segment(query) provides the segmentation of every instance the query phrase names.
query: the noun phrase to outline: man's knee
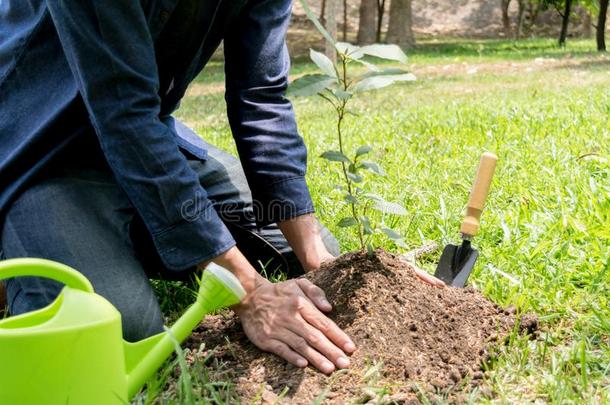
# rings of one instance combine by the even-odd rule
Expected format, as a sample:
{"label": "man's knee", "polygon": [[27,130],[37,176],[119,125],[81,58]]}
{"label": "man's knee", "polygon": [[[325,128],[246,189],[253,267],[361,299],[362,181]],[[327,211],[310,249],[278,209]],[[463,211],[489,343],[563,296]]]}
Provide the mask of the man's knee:
{"label": "man's knee", "polygon": [[10,316],[14,316],[40,309],[45,307],[54,301],[63,287],[62,284],[52,280],[36,277],[21,277],[5,280],[7,302]]}
{"label": "man's knee", "polygon": [[[132,210],[112,183],[100,183],[97,178],[87,179],[58,178],[45,181],[26,190],[12,205],[7,213],[2,232],[2,249],[6,258],[25,257],[40,257],[66,264],[76,269],[91,281],[97,293],[107,298],[121,312],[125,338],[136,341],[162,331],[163,318],[145,273],[136,257],[127,232]],[[16,315],[38,309],[51,303],[61,290],[62,285],[51,280],[29,277],[7,280],[9,314]]]}
{"label": "man's knee", "polygon": [[125,308],[120,309],[122,320],[123,335],[124,339],[130,342],[135,342],[162,332],[164,323],[160,309],[156,300],[145,300],[143,301],[137,301]]}
{"label": "man's knee", "polygon": [[[47,279],[35,277],[21,277],[10,279],[5,281],[10,316],[18,315],[44,308],[55,300],[63,287],[60,283]],[[147,300],[136,301],[120,309],[123,329],[123,337],[128,341],[135,342],[163,331],[163,319],[156,300],[152,297]]]}

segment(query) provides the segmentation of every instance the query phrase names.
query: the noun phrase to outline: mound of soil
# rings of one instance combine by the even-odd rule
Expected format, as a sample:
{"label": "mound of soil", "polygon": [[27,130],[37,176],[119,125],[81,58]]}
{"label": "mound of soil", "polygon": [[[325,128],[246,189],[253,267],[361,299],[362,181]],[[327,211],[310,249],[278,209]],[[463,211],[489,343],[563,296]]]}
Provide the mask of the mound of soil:
{"label": "mound of soil", "polygon": [[[330,316],[353,340],[359,349],[351,357],[352,367],[326,376],[310,368],[299,369],[270,354],[262,352],[248,342],[235,316],[210,316],[195,332],[187,345],[212,349],[205,353],[226,365],[231,374],[239,395],[248,403],[273,403],[308,404],[317,399],[324,399],[323,403],[345,403],[383,400],[392,403],[418,403],[417,394],[439,394],[458,401],[459,392],[477,384],[483,376],[482,367],[492,351],[503,342],[515,325],[514,311],[502,309],[471,288],[436,288],[419,281],[406,261],[383,251],[377,251],[373,258],[359,252],[346,254],[331,264],[307,276],[313,282],[324,289],[334,309]],[[536,329],[535,319],[520,323],[523,328]]]}

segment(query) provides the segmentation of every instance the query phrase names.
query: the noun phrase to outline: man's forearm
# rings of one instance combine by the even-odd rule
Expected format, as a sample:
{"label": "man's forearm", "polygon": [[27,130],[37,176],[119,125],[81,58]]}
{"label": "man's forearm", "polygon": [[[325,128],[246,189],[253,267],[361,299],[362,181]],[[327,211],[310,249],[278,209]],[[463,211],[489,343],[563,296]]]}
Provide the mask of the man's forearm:
{"label": "man's forearm", "polygon": [[319,268],[320,264],[326,261],[332,260],[333,256],[327,250],[321,236],[321,229],[319,223],[313,214],[307,214],[277,223],[279,227],[289,243],[306,272]]}
{"label": "man's forearm", "polygon": [[[259,274],[243,255],[238,248],[234,246],[222,254],[211,260],[215,263],[231,271],[239,280],[247,294],[251,293],[254,290],[262,283],[266,283],[268,282],[264,277]],[[208,261],[199,266],[202,270],[210,262]]]}

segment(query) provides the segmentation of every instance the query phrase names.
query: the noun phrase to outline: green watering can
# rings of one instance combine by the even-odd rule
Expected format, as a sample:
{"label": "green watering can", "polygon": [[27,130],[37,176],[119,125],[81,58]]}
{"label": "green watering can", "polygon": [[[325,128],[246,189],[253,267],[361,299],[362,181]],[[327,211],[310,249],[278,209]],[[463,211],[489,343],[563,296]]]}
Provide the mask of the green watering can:
{"label": "green watering can", "polygon": [[208,313],[218,309],[237,304],[246,294],[237,278],[226,269],[211,263],[203,273],[197,300],[169,330],[135,343],[126,342],[122,339],[121,316],[114,306],[104,298],[94,293],[92,285],[84,276],[68,266],[47,260],[26,258],[0,261],[0,279],[22,276],[39,276],[59,281],[66,285],[55,301],[43,309],[5,319],[0,321],[0,404],[30,405],[81,404],[92,405],[127,404],[174,350],[174,341],[182,342]]}

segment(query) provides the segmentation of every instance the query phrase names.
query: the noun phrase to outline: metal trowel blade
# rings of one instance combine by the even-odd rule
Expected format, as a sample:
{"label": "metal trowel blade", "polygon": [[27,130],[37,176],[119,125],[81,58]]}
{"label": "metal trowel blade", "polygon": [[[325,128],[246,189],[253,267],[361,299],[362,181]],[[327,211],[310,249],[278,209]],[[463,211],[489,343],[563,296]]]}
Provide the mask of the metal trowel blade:
{"label": "metal trowel blade", "polygon": [[459,246],[450,244],[445,247],[440,258],[435,274],[435,276],[443,281],[448,285],[456,287],[464,287],[478,257],[478,251],[470,246],[470,243]]}

